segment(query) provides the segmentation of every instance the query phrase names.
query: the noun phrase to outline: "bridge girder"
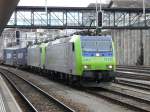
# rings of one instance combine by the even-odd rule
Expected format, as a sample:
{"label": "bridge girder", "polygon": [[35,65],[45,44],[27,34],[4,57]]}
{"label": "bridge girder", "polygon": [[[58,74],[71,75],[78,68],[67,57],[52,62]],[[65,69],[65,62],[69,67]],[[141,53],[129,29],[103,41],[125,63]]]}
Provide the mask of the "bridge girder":
{"label": "bridge girder", "polygon": [[[19,6],[18,8],[17,6],[7,26],[7,28],[30,28],[35,29],[33,28],[53,29],[89,29],[87,28],[93,29],[97,28],[96,27],[96,22],[95,17],[96,19],[96,13],[95,8],[77,7],[48,7],[47,12],[46,14],[45,9],[45,7],[37,7],[23,6]],[[150,8],[146,9],[146,14],[144,15],[142,14],[143,10],[140,8],[104,8],[103,11],[103,25],[102,29],[146,29],[150,28]],[[91,28],[90,26],[92,20],[94,20],[91,26]]]}

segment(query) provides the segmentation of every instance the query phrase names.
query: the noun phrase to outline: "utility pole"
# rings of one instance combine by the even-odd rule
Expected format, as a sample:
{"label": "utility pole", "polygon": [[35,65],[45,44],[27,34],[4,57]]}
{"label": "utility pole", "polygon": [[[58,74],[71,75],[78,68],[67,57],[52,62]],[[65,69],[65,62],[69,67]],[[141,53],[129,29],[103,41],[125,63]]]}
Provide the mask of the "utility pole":
{"label": "utility pole", "polygon": [[145,0],[143,0],[143,16],[145,16]]}
{"label": "utility pole", "polygon": [[100,1],[100,11],[102,11],[101,0]]}
{"label": "utility pole", "polygon": [[[47,19],[48,20],[48,13],[47,4],[47,0],[45,0],[45,9],[46,21]],[[48,39],[48,31],[46,29],[46,39]],[[47,26],[48,25],[48,21],[47,22]],[[45,31],[44,30],[44,32],[45,32]]]}
{"label": "utility pole", "polygon": [[45,12],[47,16],[47,0],[45,0]]}
{"label": "utility pole", "polygon": [[97,0],[96,1],[96,19],[95,17],[96,21],[96,31],[98,27],[98,11],[97,2],[98,4]]}

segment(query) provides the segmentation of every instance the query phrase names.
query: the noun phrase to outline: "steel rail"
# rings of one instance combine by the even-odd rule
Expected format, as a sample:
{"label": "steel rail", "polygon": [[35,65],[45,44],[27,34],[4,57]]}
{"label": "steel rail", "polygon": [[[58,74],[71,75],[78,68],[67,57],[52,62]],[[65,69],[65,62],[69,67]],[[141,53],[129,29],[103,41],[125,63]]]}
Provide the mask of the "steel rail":
{"label": "steel rail", "polygon": [[128,80],[120,79],[117,78],[115,81],[115,83],[128,86],[140,89],[145,90],[146,90],[150,91],[150,85],[149,84],[145,84],[137,82],[133,82]]}
{"label": "steel rail", "polygon": [[[116,103],[122,106],[125,106],[129,108],[129,109],[133,109],[140,112],[150,112],[150,108],[149,107],[150,101],[149,101],[145,99],[139,98],[128,94],[122,93],[124,92],[114,91],[112,87],[112,89],[104,88],[106,87],[102,87],[100,88],[104,89],[104,91],[100,91],[88,90],[86,89],[85,91],[98,97],[100,97],[108,100],[114,103]],[[146,105],[147,106],[142,106],[142,105]]]}
{"label": "steel rail", "polygon": [[136,68],[118,68],[115,70],[124,71],[136,72],[141,73],[150,73],[150,68],[149,70],[147,69],[148,70]]}
{"label": "steel rail", "polygon": [[[48,98],[52,100],[59,106],[63,109],[64,109],[64,111],[70,112],[74,112],[76,111],[72,109],[68,106],[63,103],[57,99],[50,95],[46,92],[37,86],[30,82],[25,79],[17,74],[3,68],[0,68],[1,69],[14,75],[22,80],[31,86],[35,89],[37,90],[42,94]],[[18,90],[20,94],[22,94],[23,95],[24,99],[28,102],[28,104],[36,111],[34,112],[39,112],[37,110],[32,104],[25,96],[25,95]],[[10,79],[2,72],[0,71],[5,77],[7,77],[7,79],[15,86],[14,87],[18,88],[16,86],[16,85],[13,84],[12,80],[11,82]]]}
{"label": "steel rail", "polygon": [[17,94],[18,92],[21,97],[22,99],[23,97],[23,100],[28,104],[28,108],[29,107],[31,112],[39,112],[37,110],[32,104],[26,97],[17,87],[13,82],[13,81],[10,80],[4,73],[0,71],[0,73],[3,77],[4,75],[4,79],[5,77],[6,79],[10,84],[17,92]]}

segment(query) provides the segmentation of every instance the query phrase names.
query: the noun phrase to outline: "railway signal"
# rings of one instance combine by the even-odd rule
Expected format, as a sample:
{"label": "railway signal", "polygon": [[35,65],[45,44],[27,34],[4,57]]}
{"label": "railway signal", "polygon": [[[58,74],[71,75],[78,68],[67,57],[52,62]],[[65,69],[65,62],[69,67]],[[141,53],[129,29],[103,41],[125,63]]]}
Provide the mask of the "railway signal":
{"label": "railway signal", "polygon": [[16,31],[16,44],[19,45],[20,43],[20,31]]}
{"label": "railway signal", "polygon": [[103,25],[103,15],[102,11],[98,11],[98,15],[97,13],[98,19],[98,26],[100,29]]}

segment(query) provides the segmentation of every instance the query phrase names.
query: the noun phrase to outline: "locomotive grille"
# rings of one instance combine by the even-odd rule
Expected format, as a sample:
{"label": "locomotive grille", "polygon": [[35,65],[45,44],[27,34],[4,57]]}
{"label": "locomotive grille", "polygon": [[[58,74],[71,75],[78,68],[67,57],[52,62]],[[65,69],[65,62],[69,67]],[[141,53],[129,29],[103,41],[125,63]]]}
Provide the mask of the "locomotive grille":
{"label": "locomotive grille", "polygon": [[104,61],[109,62],[113,61],[112,60],[112,58],[104,58]]}

